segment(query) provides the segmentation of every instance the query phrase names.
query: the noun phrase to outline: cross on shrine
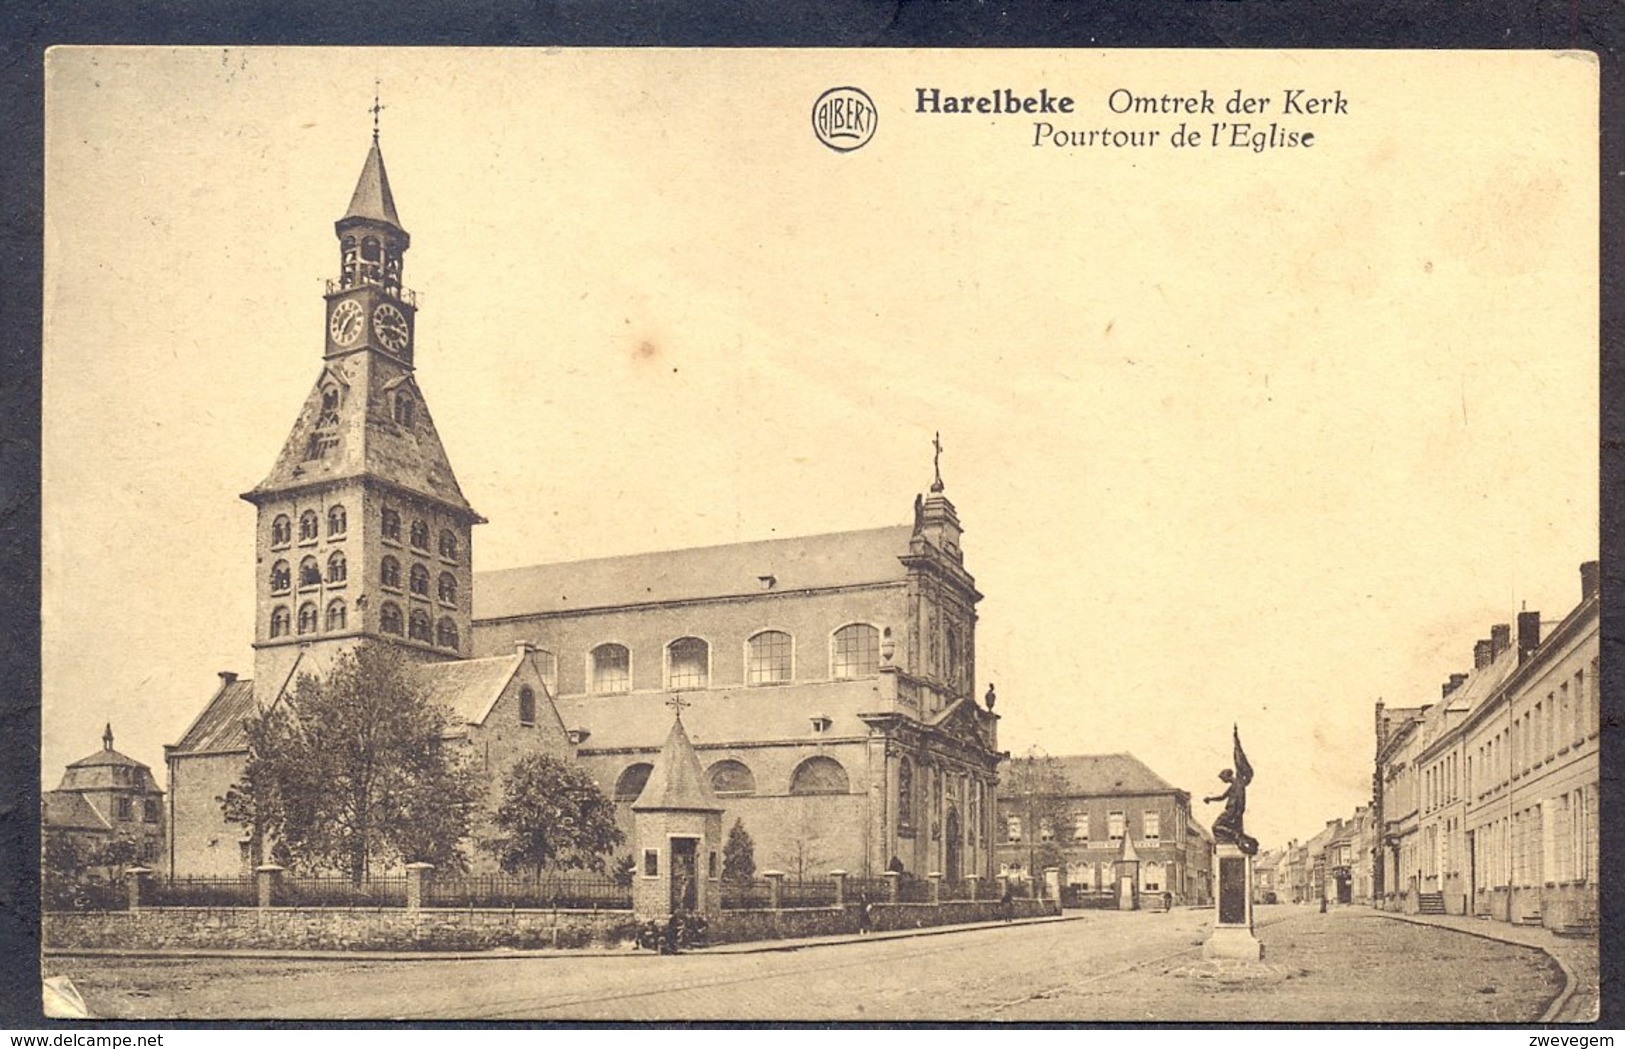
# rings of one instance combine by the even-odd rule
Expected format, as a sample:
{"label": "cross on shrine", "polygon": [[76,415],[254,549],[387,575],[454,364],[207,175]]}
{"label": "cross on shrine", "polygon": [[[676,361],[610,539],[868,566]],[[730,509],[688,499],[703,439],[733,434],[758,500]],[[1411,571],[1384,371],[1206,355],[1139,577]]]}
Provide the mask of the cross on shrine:
{"label": "cross on shrine", "polygon": [[940,457],[943,447],[940,438],[940,430],[934,434],[933,442],[934,454],[933,460],[934,478],[931,488],[933,492],[943,492],[944,486],[940,471]]}
{"label": "cross on shrine", "polygon": [[379,99],[379,89],[381,85],[381,79],[375,78],[375,95],[373,107],[368,108],[373,117],[373,138],[375,143],[378,139],[379,135],[379,115],[384,108]]}
{"label": "cross on shrine", "polygon": [[675,716],[679,721],[681,717],[681,710],[693,704],[679,694],[675,694],[665,703],[674,710]]}

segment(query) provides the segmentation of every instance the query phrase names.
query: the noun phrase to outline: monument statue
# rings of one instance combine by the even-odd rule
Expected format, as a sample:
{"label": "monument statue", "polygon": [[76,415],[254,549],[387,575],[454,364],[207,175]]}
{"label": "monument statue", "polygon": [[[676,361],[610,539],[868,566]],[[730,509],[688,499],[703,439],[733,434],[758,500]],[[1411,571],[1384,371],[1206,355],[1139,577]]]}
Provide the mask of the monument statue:
{"label": "monument statue", "polygon": [[1246,805],[1246,790],[1253,777],[1253,771],[1243,750],[1239,737],[1239,730],[1233,725],[1233,758],[1234,768],[1221,771],[1218,776],[1227,786],[1221,794],[1203,799],[1204,803],[1225,802],[1224,812],[1212,823],[1212,833],[1216,844],[1234,844],[1247,856],[1256,855],[1259,842],[1244,832],[1244,816]]}

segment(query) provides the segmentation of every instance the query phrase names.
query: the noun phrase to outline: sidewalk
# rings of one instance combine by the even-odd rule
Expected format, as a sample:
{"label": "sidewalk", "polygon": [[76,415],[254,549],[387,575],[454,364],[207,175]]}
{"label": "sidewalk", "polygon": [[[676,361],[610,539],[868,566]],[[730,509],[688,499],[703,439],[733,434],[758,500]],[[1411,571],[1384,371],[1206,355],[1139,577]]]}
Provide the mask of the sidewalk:
{"label": "sidewalk", "polygon": [[[191,958],[292,961],[463,961],[547,958],[616,957],[659,957],[654,952],[633,950],[629,947],[564,948],[527,950],[497,949],[470,951],[343,951],[247,949],[172,949],[142,950],[119,948],[44,948],[41,957],[102,957]],[[1076,911],[1060,915],[1017,919],[1011,922],[995,921],[874,932],[868,935],[846,933],[823,936],[726,943],[683,952],[704,955],[786,952],[821,946],[923,937],[1011,926],[1043,924],[1077,919],[1083,912]]]}
{"label": "sidewalk", "polygon": [[1544,1023],[1578,1023],[1595,1021],[1598,1017],[1600,999],[1598,945],[1596,939],[1562,938],[1543,928],[1523,926],[1469,916],[1404,914],[1373,909],[1373,913],[1396,920],[1445,928],[1488,939],[1536,948],[1551,956],[1564,971],[1566,986],[1538,1022]]}

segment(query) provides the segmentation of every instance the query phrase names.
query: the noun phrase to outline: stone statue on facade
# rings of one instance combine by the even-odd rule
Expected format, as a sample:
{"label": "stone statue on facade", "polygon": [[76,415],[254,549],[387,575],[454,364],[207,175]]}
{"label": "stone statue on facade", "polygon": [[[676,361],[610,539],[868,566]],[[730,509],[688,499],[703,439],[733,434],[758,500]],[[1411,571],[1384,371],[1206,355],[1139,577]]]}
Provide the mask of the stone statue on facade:
{"label": "stone statue on facade", "polygon": [[1221,794],[1203,799],[1204,803],[1225,802],[1224,812],[1212,823],[1212,833],[1216,844],[1234,844],[1247,856],[1256,855],[1259,842],[1244,832],[1244,817],[1246,806],[1246,791],[1253,777],[1253,770],[1243,750],[1239,737],[1239,730],[1233,725],[1233,752],[1234,768],[1221,771],[1218,776],[1227,786]]}

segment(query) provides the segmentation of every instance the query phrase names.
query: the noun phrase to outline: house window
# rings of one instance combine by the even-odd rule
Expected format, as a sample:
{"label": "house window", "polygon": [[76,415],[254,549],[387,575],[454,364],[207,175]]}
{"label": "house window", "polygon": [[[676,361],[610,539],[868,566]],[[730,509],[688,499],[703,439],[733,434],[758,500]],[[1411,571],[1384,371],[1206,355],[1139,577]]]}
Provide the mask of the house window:
{"label": "house window", "polygon": [[300,635],[315,633],[318,629],[318,615],[316,605],[312,602],[307,602],[299,607],[297,629]]}
{"label": "house window", "polygon": [[401,519],[399,513],[392,509],[385,508],[382,512],[381,521],[381,530],[384,538],[399,541],[401,537]]}
{"label": "house window", "polygon": [[906,828],[913,826],[914,788],[913,766],[909,758],[905,756],[900,759],[898,778],[898,826]]}
{"label": "house window", "polygon": [[132,819],[132,799],[126,796],[121,796],[116,799],[117,814],[117,818],[121,820],[128,820]]}
{"label": "house window", "polygon": [[1148,842],[1156,842],[1160,840],[1160,813],[1155,811],[1145,811],[1143,815],[1143,837]]}
{"label": "house window", "polygon": [[866,624],[850,624],[835,631],[832,664],[832,676],[836,678],[857,678],[871,676],[877,673],[879,664],[879,632],[873,627]]}
{"label": "house window", "polygon": [[394,401],[393,416],[395,422],[402,427],[410,427],[414,424],[415,412],[415,403],[412,397],[405,392],[397,393]]}
{"label": "house window", "polygon": [[455,605],[457,600],[457,581],[454,575],[448,572],[442,572],[439,577],[437,583],[439,600],[444,604]]}
{"label": "house window", "polygon": [[286,606],[278,606],[271,612],[270,625],[270,636],[274,638],[288,635],[290,630],[291,618],[289,610]]}
{"label": "house window", "polygon": [[703,688],[708,687],[708,674],[709,652],[707,643],[701,639],[689,637],[676,640],[667,646],[668,669],[668,687],[672,689]]}
{"label": "house window", "polygon": [[645,848],[643,852],[643,876],[651,878],[659,876],[659,850],[655,848]]}
{"label": "house window", "polygon": [[410,570],[410,591],[415,595],[427,597],[430,591],[428,570],[422,564],[414,564]]}
{"label": "house window", "polygon": [[278,560],[273,565],[270,576],[270,586],[273,593],[285,592],[291,588],[292,573],[290,564],[285,560]]}
{"label": "house window", "polygon": [[461,641],[458,629],[451,617],[441,617],[436,626],[436,642],[439,646],[456,649]]}
{"label": "house window", "polygon": [[347,527],[347,517],[345,508],[341,505],[335,505],[329,508],[327,517],[329,538],[345,534]]}
{"label": "house window", "polygon": [[757,634],[748,639],[747,672],[747,684],[758,685],[791,681],[793,650],[793,644],[790,634],[769,630]]}
{"label": "house window", "polygon": [[591,670],[591,691],[600,694],[630,691],[630,652],[625,646],[614,643],[606,643],[596,647],[590,652]]}
{"label": "house window", "polygon": [[519,719],[522,724],[529,725],[534,724],[536,707],[535,694],[534,690],[527,686],[520,689],[519,697]]}
{"label": "house window", "polygon": [[429,616],[425,611],[418,609],[412,611],[409,617],[408,628],[408,637],[413,640],[432,642],[432,636]]}
{"label": "house window", "polygon": [[650,763],[640,762],[628,766],[617,779],[614,790],[613,799],[618,802],[628,802],[635,801],[643,791],[653,767]]}
{"label": "house window", "polygon": [[454,562],[459,556],[459,543],[457,535],[449,530],[443,530],[439,537],[439,553],[442,558]]}
{"label": "house window", "polygon": [[797,767],[792,776],[790,790],[791,795],[826,794],[844,794],[849,792],[849,781],[845,768],[833,759],[825,756],[815,756],[805,760]]}
{"label": "house window", "polygon": [[1039,840],[1042,842],[1053,842],[1055,839],[1055,830],[1053,822],[1049,817],[1041,817],[1039,820]]}
{"label": "house window", "polygon": [[1148,861],[1141,866],[1141,891],[1150,892],[1159,892],[1163,889],[1164,875],[1164,867],[1160,862]]}
{"label": "house window", "polygon": [[346,605],[342,599],[335,599],[328,604],[326,614],[326,630],[335,631],[346,629]]}
{"label": "house window", "polygon": [[410,543],[413,548],[425,551],[429,549],[429,540],[430,530],[428,525],[421,520],[414,520],[410,527]]}
{"label": "house window", "polygon": [[1121,811],[1113,811],[1108,813],[1108,832],[1109,840],[1114,842],[1121,841],[1124,836],[1125,822],[1125,813]]}
{"label": "house window", "polygon": [[380,609],[380,628],[383,632],[399,636],[403,632],[403,620],[400,608],[392,602],[384,602]]}
{"label": "house window", "polygon": [[1020,843],[1023,839],[1023,830],[1021,817],[1012,815],[1006,817],[1006,840],[1013,843]]}
{"label": "house window", "polygon": [[1090,836],[1090,815],[1087,811],[1075,813],[1073,819],[1073,837],[1076,842],[1087,846]]}
{"label": "house window", "polygon": [[143,810],[143,821],[149,823],[157,823],[160,819],[160,806],[158,800],[153,798],[144,799]]}
{"label": "house window", "polygon": [[401,585],[400,574],[400,563],[395,557],[386,555],[381,562],[381,582],[383,586],[394,589],[399,589]]}
{"label": "house window", "polygon": [[315,510],[307,510],[300,515],[299,537],[301,542],[319,539],[319,518]]}
{"label": "house window", "polygon": [[557,658],[554,653],[544,650],[535,650],[534,658],[540,671],[543,683],[550,694],[557,695]]}
{"label": "house window", "polygon": [[747,795],[755,793],[756,787],[753,774],[750,768],[742,762],[730,758],[711,765],[709,772],[709,778],[713,792],[719,795]]}
{"label": "house window", "polygon": [[292,539],[291,522],[287,515],[278,515],[272,523],[272,546],[284,546],[290,544]]}
{"label": "house window", "polygon": [[347,572],[347,564],[345,556],[342,551],[336,551],[329,556],[327,563],[327,574],[326,579],[329,584],[340,584],[346,582]]}

